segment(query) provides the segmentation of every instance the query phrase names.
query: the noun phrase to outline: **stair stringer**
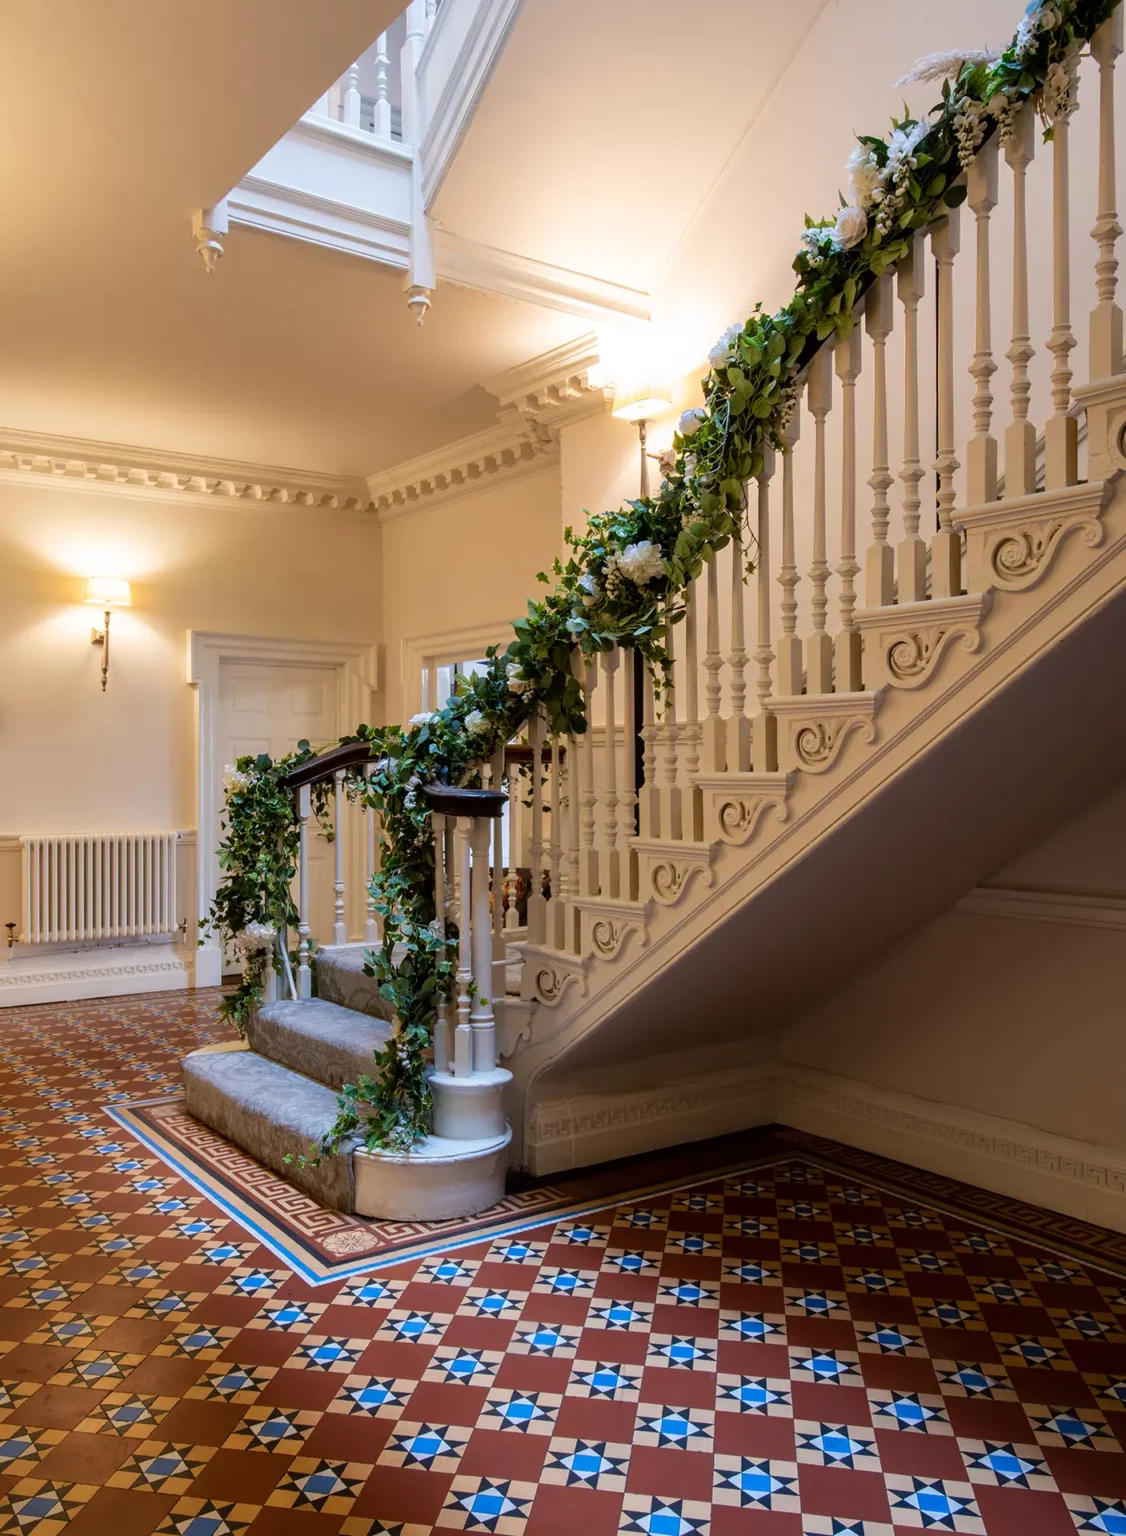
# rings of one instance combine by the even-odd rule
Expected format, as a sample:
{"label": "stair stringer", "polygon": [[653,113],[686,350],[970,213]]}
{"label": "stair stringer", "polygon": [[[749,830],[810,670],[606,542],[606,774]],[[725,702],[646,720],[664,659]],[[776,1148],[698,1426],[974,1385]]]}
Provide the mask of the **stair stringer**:
{"label": "stair stringer", "polygon": [[[1031,832],[1046,830],[1126,769],[1126,723],[1112,696],[1126,678],[1126,579],[1126,493],[1119,454],[1106,481],[1022,501],[1031,518],[1083,502],[1082,536],[1055,539],[1034,584],[992,587],[973,642],[943,646],[921,682],[881,688],[869,743],[853,734],[819,773],[796,769],[786,789],[782,815],[758,816],[743,846],[717,841],[706,851],[710,883],[686,879],[672,902],[649,901],[643,943],[631,943],[612,959],[528,951],[532,970],[561,977],[553,1007],[535,999],[528,1030],[506,1063],[514,1075],[510,1110],[520,1138],[517,1160],[537,1172],[535,1105],[560,1095],[561,1079],[572,1093],[592,1092],[604,1067],[685,1046],[706,1047],[775,1030],[790,1014],[921,923],[939,914],[1018,849]],[[705,978],[709,1017],[699,1019]],[[972,546],[974,516],[964,514]],[[817,698],[800,701],[816,716]]]}

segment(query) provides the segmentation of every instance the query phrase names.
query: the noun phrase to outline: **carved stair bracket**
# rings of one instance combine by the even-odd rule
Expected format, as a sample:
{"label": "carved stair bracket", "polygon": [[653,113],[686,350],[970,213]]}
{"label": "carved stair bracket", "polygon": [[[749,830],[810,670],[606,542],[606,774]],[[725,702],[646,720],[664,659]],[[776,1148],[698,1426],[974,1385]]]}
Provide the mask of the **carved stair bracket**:
{"label": "carved stair bracket", "polygon": [[730,845],[743,846],[750,842],[769,811],[776,823],[782,824],[788,819],[788,797],[793,775],[781,773],[745,774],[733,773],[710,776],[697,776],[695,782],[703,797],[706,834]]}
{"label": "carved stair bracket", "polygon": [[571,984],[577,985],[582,996],[587,992],[586,966],[582,957],[527,945],[524,948],[524,963],[522,973],[522,996],[526,1001],[538,1002],[550,1007],[558,1005]]}
{"label": "carved stair bracket", "polygon": [[1075,532],[1089,549],[1099,546],[1106,534],[1100,517],[1109,497],[1111,481],[1099,481],[1007,500],[964,511],[958,516],[967,533],[967,583],[982,590],[991,586],[1010,591],[1023,591],[1037,584],[1050,569],[1063,542]]}
{"label": "carved stair bracket", "polygon": [[1122,375],[1115,376],[1076,387],[1073,391],[1074,403],[1086,411],[1088,476],[1090,484],[1100,480],[1113,480],[1126,469],[1126,378]]}
{"label": "carved stair bracket", "polygon": [[960,639],[964,650],[972,654],[980,649],[982,641],[981,625],[989,606],[989,593],[886,607],[857,613],[857,622],[864,636],[865,677],[874,684],[913,689],[926,683],[938,667],[942,655]]}
{"label": "carved stair bracket", "polygon": [[862,742],[870,744],[876,740],[875,720],[881,700],[881,692],[855,692],[838,694],[781,696],[771,699],[771,708],[779,721],[778,751],[780,767],[788,772],[800,769],[816,774],[828,771],[840,756],[849,735],[857,735]]}
{"label": "carved stair bracket", "polygon": [[608,960],[615,958],[631,934],[635,939],[638,948],[645,948],[649,941],[645,918],[647,909],[645,904],[579,899],[582,953]]}
{"label": "carved stair bracket", "polygon": [[710,887],[714,880],[712,865],[714,846],[710,843],[699,843],[633,839],[632,846],[638,854],[643,894],[651,895],[663,905],[671,905],[680,899],[696,873],[701,874],[704,887]]}

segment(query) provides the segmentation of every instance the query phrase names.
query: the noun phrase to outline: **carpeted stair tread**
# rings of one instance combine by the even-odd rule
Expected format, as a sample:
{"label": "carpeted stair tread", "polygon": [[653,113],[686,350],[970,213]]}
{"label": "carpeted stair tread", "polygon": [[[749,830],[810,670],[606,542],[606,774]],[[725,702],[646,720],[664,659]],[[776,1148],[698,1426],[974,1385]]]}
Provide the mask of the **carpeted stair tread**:
{"label": "carpeted stair tread", "polygon": [[375,1018],[390,1019],[392,1012],[391,1005],[379,994],[379,983],[376,978],[365,975],[363,969],[365,957],[372,947],[364,944],[351,944],[339,946],[324,946],[317,951],[315,962],[317,992],[320,998]]}
{"label": "carpeted stair tread", "polygon": [[187,1112],[323,1204],[350,1214],[354,1209],[352,1151],[359,1138],[344,1143],[340,1154],[323,1159],[318,1166],[302,1168],[296,1159],[311,1152],[336,1119],[338,1109],[336,1092],[249,1050],[213,1051],[203,1050],[188,1054],[182,1065]]}
{"label": "carpeted stair tread", "polygon": [[338,1092],[345,1083],[356,1083],[361,1074],[372,1076],[375,1072],[374,1053],[384,1047],[391,1036],[391,1023],[321,998],[306,1000],[286,1000],[267,1003],[255,1010],[247,1026],[247,1042],[254,1052]]}

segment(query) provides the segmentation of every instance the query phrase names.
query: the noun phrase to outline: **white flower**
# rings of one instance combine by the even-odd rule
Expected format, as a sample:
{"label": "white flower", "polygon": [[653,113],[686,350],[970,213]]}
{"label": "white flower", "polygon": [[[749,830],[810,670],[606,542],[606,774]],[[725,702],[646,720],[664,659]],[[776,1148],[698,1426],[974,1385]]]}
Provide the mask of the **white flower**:
{"label": "white flower", "polygon": [[232,765],[226,765],[224,772],[224,787],[226,798],[244,790],[252,784],[254,777],[252,773],[244,772],[237,769]]}
{"label": "white flower", "polygon": [[586,626],[585,622],[581,617],[573,616],[566,621],[566,629],[573,635],[578,636],[583,632]]}
{"label": "white flower", "polygon": [[916,162],[915,152],[928,131],[928,125],[924,119],[905,128],[894,128],[888,142],[887,172],[894,177],[908,167],[914,170]]}
{"label": "white flower", "polygon": [[852,203],[862,209],[868,209],[878,198],[876,193],[882,193],[885,173],[878,163],[874,152],[858,144],[847,161],[850,197]]}
{"label": "white flower", "polygon": [[593,573],[588,572],[579,577],[577,585],[583,595],[582,600],[584,607],[592,607],[597,603],[601,595],[601,590]]}
{"label": "white flower", "polygon": [[476,709],[467,713],[463,722],[465,730],[472,735],[478,734],[488,729],[488,722],[482,711]]}
{"label": "white flower", "polygon": [[408,723],[410,728],[418,728],[430,723],[436,716],[435,712],[421,712],[411,717]]}
{"label": "white flower", "polygon": [[801,238],[810,266],[819,268],[827,251],[831,246],[833,241],[833,228],[817,225],[805,230]]}
{"label": "white flower", "polygon": [[506,665],[507,686],[510,691],[516,694],[522,694],[534,690],[534,683],[525,677],[519,663],[511,662]]}
{"label": "white flower", "polygon": [[665,479],[670,478],[677,468],[677,457],[676,450],[670,447],[662,450],[658,456],[659,466]]}
{"label": "white flower", "polygon": [[648,540],[643,540],[633,544],[627,545],[617,558],[617,564],[622,574],[639,586],[643,586],[663,573],[664,567],[662,552],[660,546]]}
{"label": "white flower", "polygon": [[274,943],[277,931],[274,924],[253,921],[248,923],[237,937],[236,944],[245,955],[271,949]]}
{"label": "white flower", "polygon": [[844,250],[852,249],[863,240],[867,232],[867,215],[861,207],[846,206],[839,211],[833,231],[833,241],[838,248]]}
{"label": "white flower", "polygon": [[701,407],[686,410],[680,417],[677,429],[681,437],[689,437],[695,434],[705,421],[707,414],[706,410]]}
{"label": "white flower", "polygon": [[1017,30],[1015,41],[1015,51],[1020,58],[1027,52],[1034,41],[1037,29],[1036,22],[1030,14],[1022,17]]}
{"label": "white flower", "polygon": [[685,456],[684,465],[685,473],[687,477],[691,477],[696,474],[698,461],[696,454],[689,454]]}
{"label": "white flower", "polygon": [[713,369],[724,367],[732,358],[734,351],[734,343],[742,331],[742,325],[734,322],[721,336],[708,354],[708,362]]}

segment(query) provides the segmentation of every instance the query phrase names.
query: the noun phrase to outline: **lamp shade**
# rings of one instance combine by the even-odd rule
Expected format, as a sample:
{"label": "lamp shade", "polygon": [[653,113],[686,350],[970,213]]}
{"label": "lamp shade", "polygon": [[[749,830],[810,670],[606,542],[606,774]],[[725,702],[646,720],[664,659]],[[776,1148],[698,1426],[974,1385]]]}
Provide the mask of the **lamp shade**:
{"label": "lamp shade", "polygon": [[673,406],[665,387],[649,377],[635,388],[616,392],[613,408],[613,415],[620,419],[633,422],[648,420],[663,414]]}
{"label": "lamp shade", "polygon": [[120,607],[132,606],[130,585],[128,581],[112,578],[92,577],[87,580],[85,602],[106,609]]}

